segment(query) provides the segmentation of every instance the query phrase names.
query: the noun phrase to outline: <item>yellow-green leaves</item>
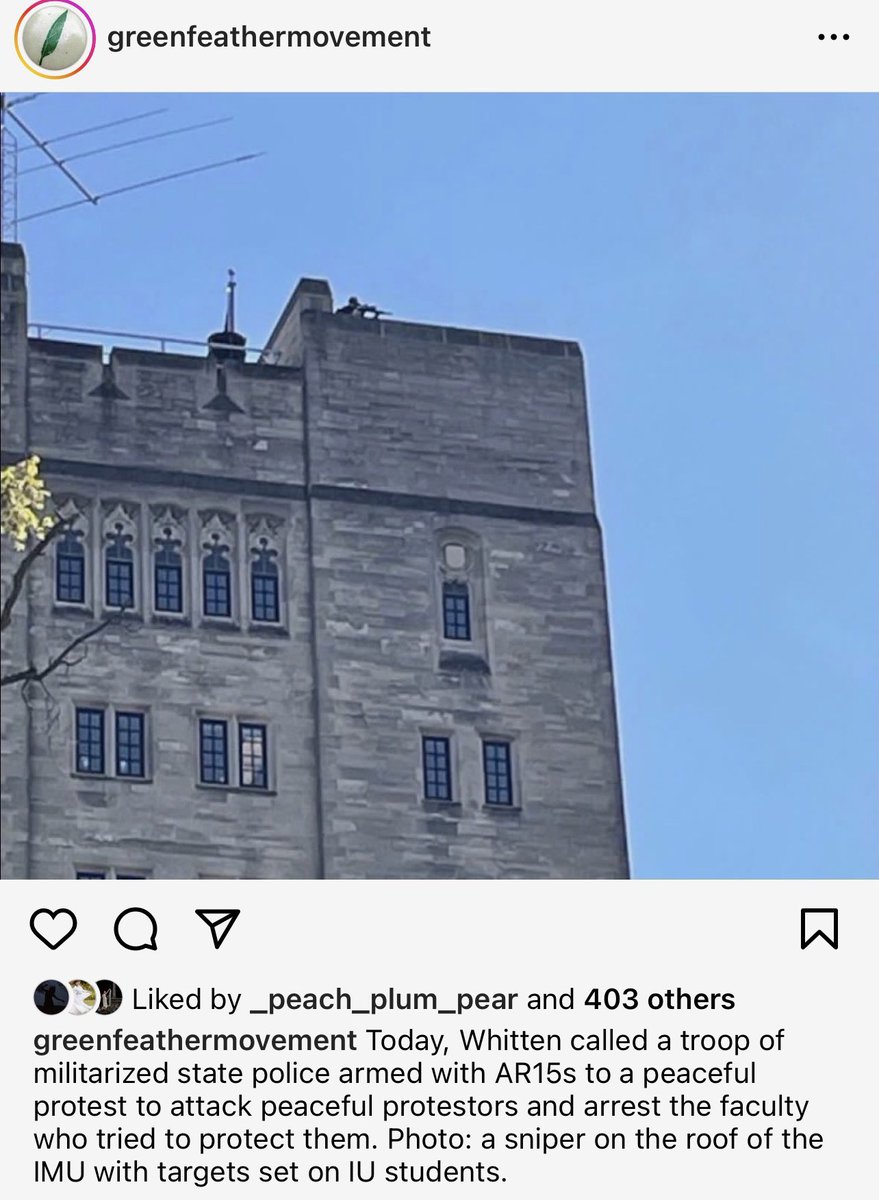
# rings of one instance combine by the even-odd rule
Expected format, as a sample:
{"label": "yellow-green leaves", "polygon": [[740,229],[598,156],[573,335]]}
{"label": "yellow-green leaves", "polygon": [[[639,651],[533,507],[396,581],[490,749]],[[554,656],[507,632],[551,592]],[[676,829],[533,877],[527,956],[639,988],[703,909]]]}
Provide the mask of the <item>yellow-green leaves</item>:
{"label": "yellow-green leaves", "polygon": [[17,550],[24,550],[29,538],[42,539],[55,523],[56,517],[44,513],[50,495],[39,473],[39,457],[35,455],[3,468],[0,474],[0,532],[8,536]]}

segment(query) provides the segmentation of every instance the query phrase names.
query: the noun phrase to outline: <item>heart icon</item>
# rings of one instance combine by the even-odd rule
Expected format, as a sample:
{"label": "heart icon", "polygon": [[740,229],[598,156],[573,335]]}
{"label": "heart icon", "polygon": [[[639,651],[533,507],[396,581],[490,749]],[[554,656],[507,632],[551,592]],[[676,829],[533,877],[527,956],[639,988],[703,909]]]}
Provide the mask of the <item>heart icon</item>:
{"label": "heart icon", "polygon": [[35,911],[30,917],[30,928],[34,935],[38,938],[51,950],[55,950],[71,937],[77,927],[77,919],[74,913],[66,908],[60,908],[54,911],[44,908]]}

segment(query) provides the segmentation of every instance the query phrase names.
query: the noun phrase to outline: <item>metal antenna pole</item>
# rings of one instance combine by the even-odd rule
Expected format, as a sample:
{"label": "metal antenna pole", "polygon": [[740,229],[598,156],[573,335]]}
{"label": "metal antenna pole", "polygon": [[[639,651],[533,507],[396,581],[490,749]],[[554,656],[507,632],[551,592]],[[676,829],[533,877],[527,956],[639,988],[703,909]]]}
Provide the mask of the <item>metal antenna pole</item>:
{"label": "metal antenna pole", "polygon": [[[155,177],[105,191],[97,195],[87,188],[67,166],[67,162],[225,123],[232,118],[219,118],[152,134],[72,155],[66,160],[58,156],[50,147],[54,143],[156,115],[168,110],[163,108],[129,116],[51,138],[41,138],[11,110],[17,104],[38,98],[40,94],[32,94],[9,100],[0,95],[0,123],[2,127],[3,169],[3,207],[2,214],[4,237],[7,233],[17,240],[20,223],[86,204],[97,205],[100,200],[192,175],[260,158],[262,153],[250,153]],[[49,167],[55,167],[72,183],[82,198],[27,214],[21,218],[18,214],[18,185],[20,176],[31,174]],[[13,121],[27,136],[31,144],[22,149],[39,149],[48,161],[46,165],[19,170],[18,163],[19,146],[8,126],[8,120]],[[231,283],[232,309],[234,317],[234,278]]]}
{"label": "metal antenna pole", "polygon": [[6,123],[6,105],[4,100],[0,100],[0,173],[2,173],[2,194],[0,194],[0,227],[3,241],[18,241],[18,157],[19,149],[17,140]]}
{"label": "metal antenna pole", "polygon": [[230,268],[228,272],[227,295],[227,308],[225,322],[225,333],[231,333],[235,332],[235,294],[236,282],[235,271]]}
{"label": "metal antenna pole", "polygon": [[92,194],[48,147],[45,141],[39,138],[17,115],[10,111],[10,106],[6,108],[6,116],[14,121],[27,135],[35,145],[41,149],[54,165],[58,167],[61,171],[83,196],[85,200],[93,204],[97,204],[97,197]]}

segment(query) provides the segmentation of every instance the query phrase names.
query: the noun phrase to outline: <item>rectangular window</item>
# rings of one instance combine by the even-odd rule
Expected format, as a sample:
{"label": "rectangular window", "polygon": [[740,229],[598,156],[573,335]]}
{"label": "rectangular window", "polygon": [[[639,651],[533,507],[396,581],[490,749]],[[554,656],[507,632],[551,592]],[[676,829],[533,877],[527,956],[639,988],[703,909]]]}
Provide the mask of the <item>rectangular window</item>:
{"label": "rectangular window", "polygon": [[239,723],[239,752],[240,784],[241,788],[266,789],[268,785],[267,756],[267,732],[263,724]]}
{"label": "rectangular window", "polygon": [[56,559],[56,599],[61,602],[81,604],[85,602],[85,586],[84,557],[81,551],[75,554],[71,553],[65,553],[59,550]]}
{"label": "rectangular window", "polygon": [[144,737],[145,721],[143,713],[117,712],[115,716],[115,748],[116,772],[117,776],[145,778],[145,758]]}
{"label": "rectangular window", "polygon": [[251,587],[252,617],[254,621],[278,623],[279,619],[279,603],[278,580],[276,576],[262,573],[253,572],[251,576]]}
{"label": "rectangular window", "polygon": [[166,564],[157,563],[155,567],[155,610],[161,612],[181,613],[183,609],[182,598],[182,569],[180,565]]}
{"label": "rectangular window", "polygon": [[199,768],[201,783],[227,785],[229,781],[228,762],[228,726],[225,720],[201,719],[199,723],[200,732],[199,745]]}
{"label": "rectangular window", "polygon": [[443,631],[445,639],[456,640],[471,640],[469,593],[468,586],[462,583],[446,582],[443,585]]}
{"label": "rectangular window", "polygon": [[230,576],[229,571],[206,567],[203,571],[203,611],[206,616],[231,617],[231,599]]}
{"label": "rectangular window", "polygon": [[134,570],[132,562],[108,557],[106,561],[106,607],[111,608],[131,608],[134,604]]}
{"label": "rectangular window", "polygon": [[102,775],[105,769],[104,733],[104,710],[91,708],[76,708],[76,769],[79,773]]}
{"label": "rectangular window", "polygon": [[145,880],[146,876],[142,874],[119,873],[112,870],[108,871],[88,870],[76,870],[76,879],[98,879],[103,880],[109,878],[119,880]]}
{"label": "rectangular window", "polygon": [[509,806],[513,805],[513,795],[511,761],[511,744],[505,741],[483,741],[483,755],[485,794],[485,803],[489,805]]}
{"label": "rectangular window", "polygon": [[445,737],[424,736],[422,740],[424,783],[424,797],[430,800],[449,801],[453,800],[451,774],[450,739]]}

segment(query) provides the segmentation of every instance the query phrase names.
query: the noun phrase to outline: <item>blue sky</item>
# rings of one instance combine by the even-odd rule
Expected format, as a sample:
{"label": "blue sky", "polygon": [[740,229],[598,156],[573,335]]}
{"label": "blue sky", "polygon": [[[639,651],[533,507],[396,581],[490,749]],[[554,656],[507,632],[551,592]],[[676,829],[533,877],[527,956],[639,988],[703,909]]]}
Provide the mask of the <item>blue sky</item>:
{"label": "blue sky", "polygon": [[[47,96],[18,110],[46,137],[168,104],[167,115],[60,145],[67,153],[224,115],[233,123],[71,164],[96,191],[253,150],[269,152],[258,160],[21,225],[29,260],[33,319],[201,338],[220,324],[226,267],[238,271],[240,325],[256,344],[266,336],[300,275],[325,276],[342,299],[352,291],[403,318],[574,338],[586,349],[599,514],[605,533],[626,795],[634,872],[641,877],[858,877],[879,875],[877,755],[877,420],[879,297],[879,97],[854,95],[416,96]],[[21,178],[21,214],[73,197],[65,181],[50,171]]]}

